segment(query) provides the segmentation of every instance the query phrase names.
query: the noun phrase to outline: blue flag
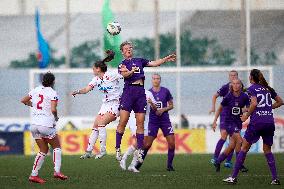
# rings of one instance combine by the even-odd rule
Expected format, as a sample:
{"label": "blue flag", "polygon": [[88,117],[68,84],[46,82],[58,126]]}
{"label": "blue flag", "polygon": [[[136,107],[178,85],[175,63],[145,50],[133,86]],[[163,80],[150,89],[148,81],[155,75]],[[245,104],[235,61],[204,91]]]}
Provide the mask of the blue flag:
{"label": "blue flag", "polygon": [[49,46],[47,42],[43,37],[40,28],[40,20],[39,13],[38,9],[36,9],[35,18],[36,31],[37,35],[38,47],[38,52],[37,56],[39,68],[46,68],[48,65],[50,60],[49,47]]}

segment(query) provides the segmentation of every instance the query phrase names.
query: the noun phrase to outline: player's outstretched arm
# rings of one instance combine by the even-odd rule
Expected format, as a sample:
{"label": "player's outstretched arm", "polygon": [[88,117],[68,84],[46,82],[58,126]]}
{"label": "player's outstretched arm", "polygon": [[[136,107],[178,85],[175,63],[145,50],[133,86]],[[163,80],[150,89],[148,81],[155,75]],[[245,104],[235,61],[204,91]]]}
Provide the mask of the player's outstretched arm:
{"label": "player's outstretched arm", "polygon": [[72,92],[71,95],[75,97],[77,94],[85,94],[92,90],[93,88],[93,87],[88,85],[88,86],[82,89],[77,90]]}
{"label": "player's outstretched arm", "polygon": [[174,53],[172,54],[171,54],[161,59],[156,60],[152,61],[149,62],[148,66],[151,67],[157,67],[167,62],[172,62],[176,61],[176,54]]}
{"label": "player's outstretched arm", "polygon": [[31,100],[30,96],[26,95],[28,96],[24,96],[21,100],[22,103],[28,106],[32,107],[32,102],[29,100]]}

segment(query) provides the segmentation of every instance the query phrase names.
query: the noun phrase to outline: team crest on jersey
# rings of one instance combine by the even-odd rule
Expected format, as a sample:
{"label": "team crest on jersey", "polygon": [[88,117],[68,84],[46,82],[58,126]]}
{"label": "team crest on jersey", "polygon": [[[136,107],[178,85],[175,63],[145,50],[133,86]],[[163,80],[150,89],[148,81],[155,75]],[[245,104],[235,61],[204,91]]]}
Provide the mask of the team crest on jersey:
{"label": "team crest on jersey", "polygon": [[237,102],[235,102],[235,106],[238,106],[239,103]]}
{"label": "team crest on jersey", "polygon": [[233,107],[232,110],[232,114],[235,115],[239,115],[241,111],[240,107]]}
{"label": "team crest on jersey", "polygon": [[135,65],[137,64],[132,64],[132,68],[136,68],[135,69],[134,73],[140,73],[140,68]]}
{"label": "team crest on jersey", "polygon": [[156,106],[158,109],[163,108],[163,105],[161,101],[157,101],[156,104]]}

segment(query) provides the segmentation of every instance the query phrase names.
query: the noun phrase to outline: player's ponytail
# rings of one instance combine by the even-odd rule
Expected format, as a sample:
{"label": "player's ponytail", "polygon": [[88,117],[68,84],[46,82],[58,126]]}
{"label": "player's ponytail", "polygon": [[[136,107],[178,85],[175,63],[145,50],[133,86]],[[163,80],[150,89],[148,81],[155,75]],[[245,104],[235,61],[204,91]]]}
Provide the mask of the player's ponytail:
{"label": "player's ponytail", "polygon": [[101,61],[97,61],[94,65],[94,67],[99,68],[100,68],[102,72],[106,72],[107,71],[107,67],[106,62],[108,62],[114,59],[115,53],[111,50],[107,50],[106,52],[107,56]]}
{"label": "player's ponytail", "polygon": [[267,89],[272,92],[273,90],[274,92],[274,89],[268,85],[268,84],[261,71],[257,69],[252,69],[254,70],[251,70],[250,76],[251,76],[254,82],[259,84],[266,88]]}
{"label": "player's ponytail", "polygon": [[107,50],[106,53],[107,55],[105,59],[104,58],[102,62],[107,63],[105,62],[109,62],[114,59],[115,53],[115,52],[111,50]]}

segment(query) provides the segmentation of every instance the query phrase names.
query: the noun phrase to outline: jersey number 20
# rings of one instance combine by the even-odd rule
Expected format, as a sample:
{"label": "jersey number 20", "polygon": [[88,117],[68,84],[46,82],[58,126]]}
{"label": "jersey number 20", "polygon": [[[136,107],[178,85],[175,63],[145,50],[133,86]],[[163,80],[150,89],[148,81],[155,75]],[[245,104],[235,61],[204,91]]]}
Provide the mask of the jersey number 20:
{"label": "jersey number 20", "polygon": [[43,110],[42,109],[41,103],[42,105],[43,99],[44,99],[42,94],[39,94],[39,98],[41,99],[37,102],[37,109]]}
{"label": "jersey number 20", "polygon": [[269,108],[272,104],[271,103],[271,94],[269,93],[265,93],[267,94],[257,94],[257,97],[261,97],[261,98],[257,106],[258,107],[262,107],[269,106]]}

